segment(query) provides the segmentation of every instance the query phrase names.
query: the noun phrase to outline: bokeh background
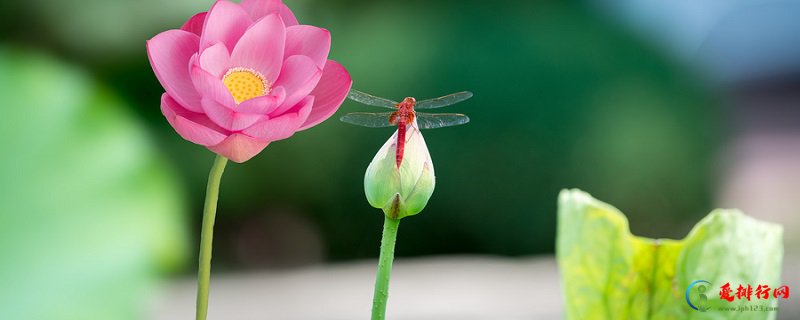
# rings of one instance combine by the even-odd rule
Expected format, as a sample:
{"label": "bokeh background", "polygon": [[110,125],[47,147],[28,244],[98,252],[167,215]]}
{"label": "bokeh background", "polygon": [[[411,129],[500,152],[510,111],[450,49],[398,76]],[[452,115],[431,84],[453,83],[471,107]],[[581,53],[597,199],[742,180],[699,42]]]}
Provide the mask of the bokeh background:
{"label": "bokeh background", "polygon": [[[356,89],[395,99],[410,96],[424,99],[462,90],[474,91],[475,97],[448,110],[469,114],[469,125],[424,132],[437,172],[437,189],[423,214],[404,220],[397,249],[398,259],[450,257],[464,255],[506,259],[550,258],[554,251],[556,196],[561,188],[578,187],[620,208],[630,219],[633,233],[650,237],[682,238],[694,223],[715,207],[738,207],[753,216],[785,225],[786,269],[797,267],[800,190],[800,3],[793,1],[594,0],[580,1],[432,1],[286,0],[301,22],[326,27],[334,35],[331,56],[349,69]],[[159,112],[160,87],[145,56],[145,40],[166,29],[177,28],[192,14],[209,9],[212,0],[70,0],[13,0],[0,3],[0,212],[0,319],[145,319],[165,308],[147,297],[193,277],[205,182],[214,154],[179,138]],[[365,202],[362,182],[367,164],[392,131],[352,127],[336,120],[342,113],[369,109],[348,101],[330,121],[271,145],[251,162],[228,165],[221,190],[214,248],[214,275],[268,274],[373,262],[377,254],[383,216]],[[481,265],[481,259],[464,262]]]}

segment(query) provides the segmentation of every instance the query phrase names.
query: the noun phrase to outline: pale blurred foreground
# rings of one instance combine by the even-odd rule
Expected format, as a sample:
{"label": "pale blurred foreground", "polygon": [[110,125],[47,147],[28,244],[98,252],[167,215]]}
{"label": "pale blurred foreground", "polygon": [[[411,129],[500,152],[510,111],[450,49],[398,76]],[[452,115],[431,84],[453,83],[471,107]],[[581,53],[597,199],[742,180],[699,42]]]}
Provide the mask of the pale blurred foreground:
{"label": "pale blurred foreground", "polygon": [[[534,315],[538,319],[560,319],[562,305],[555,261],[551,257],[517,259],[465,256],[418,259],[398,259],[393,270],[387,318],[394,320],[438,320],[449,319],[472,320],[485,319],[512,320],[531,319]],[[275,319],[288,320],[311,319],[341,320],[368,319],[371,306],[375,267],[375,261],[363,261],[354,263],[340,264],[277,272],[240,273],[225,275],[212,274],[212,287],[208,319],[248,320]],[[163,298],[158,304],[155,320],[189,319],[193,316],[195,300],[195,279],[186,279],[169,285]]]}

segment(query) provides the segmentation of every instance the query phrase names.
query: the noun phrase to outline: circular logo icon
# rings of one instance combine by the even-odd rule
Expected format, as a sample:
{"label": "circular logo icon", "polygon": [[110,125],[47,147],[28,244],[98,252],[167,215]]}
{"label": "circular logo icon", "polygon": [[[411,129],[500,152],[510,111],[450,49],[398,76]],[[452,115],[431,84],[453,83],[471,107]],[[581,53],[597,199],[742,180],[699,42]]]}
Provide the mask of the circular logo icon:
{"label": "circular logo icon", "polygon": [[[708,290],[708,286],[706,284],[710,285],[710,282],[703,280],[698,280],[691,283],[688,287],[685,294],[685,298],[688,305],[693,309],[702,312],[704,312],[710,308],[707,304],[708,300],[707,295],[704,293]],[[694,303],[690,297],[693,288],[698,292],[697,298],[694,298]]]}

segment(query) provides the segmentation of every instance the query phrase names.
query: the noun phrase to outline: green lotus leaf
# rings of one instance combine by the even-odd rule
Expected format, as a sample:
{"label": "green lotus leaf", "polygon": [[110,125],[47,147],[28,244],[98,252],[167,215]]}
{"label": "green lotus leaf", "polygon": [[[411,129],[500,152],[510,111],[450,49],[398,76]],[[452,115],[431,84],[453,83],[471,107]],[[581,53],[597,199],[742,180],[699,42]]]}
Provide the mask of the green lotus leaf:
{"label": "green lotus leaf", "polygon": [[[780,284],[780,275],[783,252],[781,226],[759,221],[736,210],[715,210],[695,226],[686,238],[679,240],[642,238],[631,234],[626,217],[614,207],[597,200],[580,190],[563,190],[559,196],[557,254],[566,308],[566,319],[774,319],[777,311],[730,311],[741,307],[768,308],[777,307],[777,298],[758,299],[754,296],[749,300],[739,299],[729,302],[720,298],[721,286],[730,284],[734,296],[739,285],[752,285],[754,292],[761,283],[776,289]],[[708,281],[689,291],[689,300],[702,311],[692,309],[687,302],[686,293],[689,285],[698,280]]]}
{"label": "green lotus leaf", "polygon": [[176,178],[156,152],[145,130],[128,111],[127,107],[80,70],[33,51],[0,46],[0,96],[4,100],[0,109],[0,144],[3,148],[0,158],[0,303],[0,319],[33,319],[42,320],[71,319],[96,320],[145,318],[145,306],[152,286],[160,273],[178,266],[186,259],[183,195]]}

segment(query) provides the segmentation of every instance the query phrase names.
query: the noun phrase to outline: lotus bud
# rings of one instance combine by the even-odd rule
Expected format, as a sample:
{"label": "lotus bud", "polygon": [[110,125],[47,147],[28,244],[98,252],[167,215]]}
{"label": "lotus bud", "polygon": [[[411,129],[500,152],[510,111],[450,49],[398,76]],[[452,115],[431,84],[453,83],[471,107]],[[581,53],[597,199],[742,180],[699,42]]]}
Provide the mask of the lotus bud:
{"label": "lotus bud", "polygon": [[365,191],[368,201],[373,207],[381,209],[388,218],[397,219],[416,214],[423,210],[431,196],[435,186],[435,178],[433,164],[425,142],[415,122],[407,126],[404,153],[399,168],[396,163],[397,141],[398,131],[382,146],[368,167],[365,176]]}

